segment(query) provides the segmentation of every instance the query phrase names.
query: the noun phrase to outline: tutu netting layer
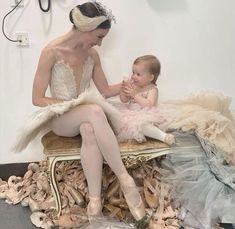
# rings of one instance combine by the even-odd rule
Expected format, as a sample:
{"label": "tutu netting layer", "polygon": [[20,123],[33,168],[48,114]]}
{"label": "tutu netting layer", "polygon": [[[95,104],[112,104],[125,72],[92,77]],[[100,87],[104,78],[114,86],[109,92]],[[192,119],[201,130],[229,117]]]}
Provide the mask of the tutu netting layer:
{"label": "tutu netting layer", "polygon": [[235,223],[235,187],[234,183],[235,179],[235,166],[228,166],[223,158],[223,153],[214,145],[199,137],[202,144],[202,147],[193,151],[187,152],[180,152],[176,154],[168,155],[166,159],[162,162],[163,167],[167,168],[170,172],[170,174],[163,177],[164,180],[171,184],[173,188],[172,195],[175,207],[180,207],[181,210],[179,218],[181,218],[184,226],[188,226],[197,229],[211,229],[213,225],[219,222],[226,223]]}
{"label": "tutu netting layer", "polygon": [[233,115],[231,112],[230,107],[231,99],[223,95],[212,92],[206,92],[195,95],[192,95],[185,99],[172,101],[167,104],[171,107],[173,104],[179,113],[175,118],[171,124],[167,127],[184,131],[192,131],[196,133],[200,138],[204,139],[208,142],[212,143],[218,147],[223,153],[224,159],[230,164],[235,165],[235,123]]}

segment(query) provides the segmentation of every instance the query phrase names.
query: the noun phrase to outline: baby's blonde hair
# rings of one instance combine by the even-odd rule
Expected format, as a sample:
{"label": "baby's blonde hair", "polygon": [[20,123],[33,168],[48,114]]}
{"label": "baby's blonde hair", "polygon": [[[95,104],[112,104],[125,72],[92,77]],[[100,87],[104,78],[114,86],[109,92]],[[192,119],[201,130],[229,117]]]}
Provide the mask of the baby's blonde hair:
{"label": "baby's blonde hair", "polygon": [[152,55],[143,55],[145,56],[141,56],[136,59],[135,60],[133,64],[137,64],[142,62],[146,63],[146,69],[149,73],[154,75],[154,79],[152,81],[153,84],[156,84],[156,82],[160,73],[161,69],[161,65],[159,60],[158,60],[156,56]]}

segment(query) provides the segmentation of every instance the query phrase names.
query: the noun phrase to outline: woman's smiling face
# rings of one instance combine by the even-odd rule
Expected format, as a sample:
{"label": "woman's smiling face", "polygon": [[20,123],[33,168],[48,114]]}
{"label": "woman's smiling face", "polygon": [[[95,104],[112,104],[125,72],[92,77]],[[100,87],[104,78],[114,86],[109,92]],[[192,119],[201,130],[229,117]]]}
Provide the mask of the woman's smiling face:
{"label": "woman's smiling face", "polygon": [[102,29],[98,28],[100,29],[96,29],[87,33],[86,40],[84,43],[86,43],[86,47],[88,48],[92,48],[92,47],[97,45],[100,46],[102,45],[102,41],[104,37],[108,34],[109,30],[110,29]]}

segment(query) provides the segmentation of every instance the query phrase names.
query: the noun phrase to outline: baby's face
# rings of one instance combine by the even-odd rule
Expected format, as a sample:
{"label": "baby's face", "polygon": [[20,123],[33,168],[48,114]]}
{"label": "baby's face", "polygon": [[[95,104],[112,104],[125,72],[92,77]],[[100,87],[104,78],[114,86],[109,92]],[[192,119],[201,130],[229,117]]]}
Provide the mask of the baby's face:
{"label": "baby's face", "polygon": [[132,74],[131,78],[133,82],[136,86],[143,87],[148,85],[151,84],[152,81],[154,76],[150,73],[149,72],[145,63],[144,62],[142,63],[134,64],[132,70],[133,73]]}

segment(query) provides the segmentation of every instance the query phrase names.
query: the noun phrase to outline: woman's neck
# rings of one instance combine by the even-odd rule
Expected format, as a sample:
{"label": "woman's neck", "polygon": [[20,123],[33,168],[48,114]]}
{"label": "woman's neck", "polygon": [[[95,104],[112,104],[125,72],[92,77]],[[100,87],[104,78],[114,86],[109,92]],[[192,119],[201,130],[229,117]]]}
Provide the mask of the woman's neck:
{"label": "woman's neck", "polygon": [[72,49],[83,49],[83,44],[82,33],[80,31],[73,29],[71,29],[71,30],[64,35],[63,35],[61,39],[62,39],[61,41],[63,44],[64,45]]}

